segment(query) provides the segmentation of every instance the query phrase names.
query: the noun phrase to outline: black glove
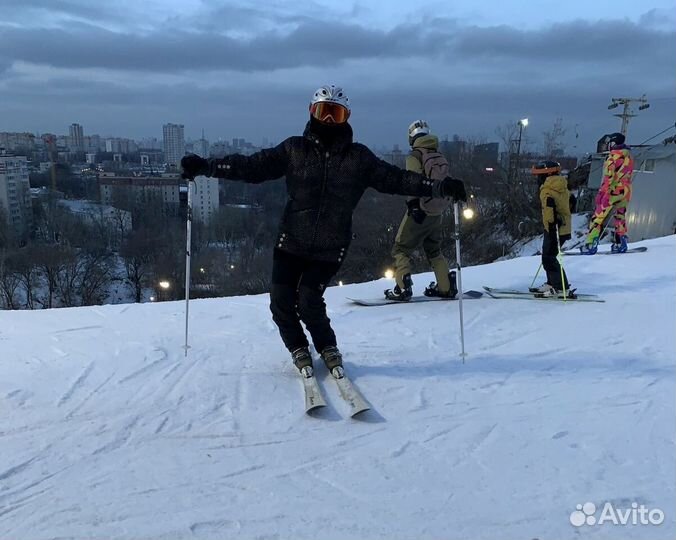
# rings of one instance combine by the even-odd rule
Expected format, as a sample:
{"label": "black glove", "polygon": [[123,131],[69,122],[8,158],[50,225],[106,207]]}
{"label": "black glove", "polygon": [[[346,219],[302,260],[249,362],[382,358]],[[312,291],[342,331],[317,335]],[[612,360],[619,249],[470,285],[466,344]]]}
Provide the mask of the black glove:
{"label": "black glove", "polygon": [[463,181],[451,177],[447,177],[439,182],[434,186],[434,197],[444,197],[442,198],[450,197],[457,201],[467,202],[467,195]]}
{"label": "black glove", "polygon": [[197,176],[206,175],[210,172],[210,168],[208,160],[201,157],[195,154],[188,154],[181,159],[181,166],[183,170],[182,176],[186,179],[193,179]]}
{"label": "black glove", "polygon": [[413,219],[415,223],[419,224],[423,223],[427,215],[424,210],[421,209],[420,204],[420,199],[416,198],[417,199],[412,199],[407,202],[408,211],[407,212],[409,216]]}

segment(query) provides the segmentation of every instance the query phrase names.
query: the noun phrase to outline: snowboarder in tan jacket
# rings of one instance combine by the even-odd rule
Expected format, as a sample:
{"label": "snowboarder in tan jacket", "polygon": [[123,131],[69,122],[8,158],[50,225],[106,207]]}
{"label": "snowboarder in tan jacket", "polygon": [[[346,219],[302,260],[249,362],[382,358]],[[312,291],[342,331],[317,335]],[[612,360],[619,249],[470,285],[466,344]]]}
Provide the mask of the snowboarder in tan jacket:
{"label": "snowboarder in tan jacket", "polygon": [[[454,298],[457,293],[454,274],[449,274],[448,264],[441,252],[441,236],[442,216],[451,203],[449,198],[435,198],[429,197],[410,197],[407,202],[407,211],[400,224],[393,248],[391,253],[395,261],[395,287],[385,291],[385,297],[390,300],[407,301],[412,297],[411,260],[414,251],[422,246],[427,259],[435,274],[436,282],[432,282],[423,292],[427,296]],[[430,132],[429,126],[425,120],[416,120],[408,127],[408,138],[411,149],[406,161],[406,170],[422,174],[433,180],[442,179],[448,176],[449,165],[446,159],[438,150],[438,138]]]}

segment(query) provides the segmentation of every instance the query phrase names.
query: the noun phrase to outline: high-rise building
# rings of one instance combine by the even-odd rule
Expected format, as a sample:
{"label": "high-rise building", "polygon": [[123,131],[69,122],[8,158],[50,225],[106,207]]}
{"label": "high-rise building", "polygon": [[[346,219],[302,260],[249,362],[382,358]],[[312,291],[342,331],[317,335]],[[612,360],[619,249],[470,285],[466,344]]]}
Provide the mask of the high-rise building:
{"label": "high-rise building", "polygon": [[30,231],[32,224],[32,207],[30,195],[30,188],[28,166],[26,157],[14,156],[1,151],[0,156],[0,207],[3,220],[12,228],[14,233],[20,237],[25,237]]}
{"label": "high-rise building", "polygon": [[136,143],[132,140],[124,138],[109,138],[105,140],[105,151],[109,153],[124,153],[122,154],[133,153],[138,150]]}
{"label": "high-rise building", "polygon": [[92,153],[96,154],[100,151],[105,150],[105,141],[102,141],[100,135],[95,134],[90,136],[84,136],[83,140],[84,144],[84,151],[88,153]]}
{"label": "high-rise building", "polygon": [[26,150],[30,151],[34,149],[35,143],[35,135],[26,132],[22,133],[12,132],[0,132],[0,149],[4,149],[8,151],[26,151]]}
{"label": "high-rise building", "polygon": [[70,151],[81,151],[85,150],[84,145],[84,138],[83,127],[76,123],[71,124],[69,129],[70,143]]}
{"label": "high-rise building", "polygon": [[163,126],[163,138],[165,158],[167,164],[178,167],[181,159],[185,154],[185,149],[184,126],[182,125],[169,123]]}
{"label": "high-rise building", "polygon": [[161,151],[162,147],[162,144],[157,138],[153,137],[148,137],[140,140],[138,144],[139,148],[146,150],[156,149]]}

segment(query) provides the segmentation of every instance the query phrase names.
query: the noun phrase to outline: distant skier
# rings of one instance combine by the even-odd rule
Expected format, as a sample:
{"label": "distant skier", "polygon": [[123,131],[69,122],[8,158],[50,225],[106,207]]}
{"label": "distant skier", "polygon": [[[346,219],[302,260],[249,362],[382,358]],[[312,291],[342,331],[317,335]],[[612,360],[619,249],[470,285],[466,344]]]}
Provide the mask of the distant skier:
{"label": "distant skier", "polygon": [[[185,177],[203,175],[255,183],[285,177],[289,197],[280,224],[278,237],[274,251],[270,297],[272,316],[296,366],[306,378],[312,376],[312,359],[301,323],[305,323],[316,349],[333,375],[339,379],[343,375],[342,358],[327,314],[323,296],[325,289],[344,261],[352,236],[352,214],[364,191],[370,187],[386,193],[427,197],[438,196],[466,200],[464,182],[449,177],[434,182],[420,174],[404,171],[379,159],[364,145],[352,142],[353,133],[348,121],[350,110],[348,98],[342,88],[332,85],[319,87],[310,101],[310,118],[303,135],[289,137],[274,148],[262,150],[250,156],[230,155],[222,159],[204,159],[196,155],[185,156],[181,162]],[[273,115],[276,104],[272,100],[263,106]]]}
{"label": "distant skier", "polygon": [[570,196],[567,185],[567,179],[560,175],[561,167],[559,163],[554,161],[542,161],[532,167],[532,174],[537,177],[544,229],[542,252],[542,265],[546,273],[547,281],[536,290],[544,296],[552,296],[571,295],[567,277],[559,263],[557,256],[563,243],[571,238],[571,225]]}
{"label": "distant skier", "polygon": [[626,212],[631,196],[632,177],[634,164],[629,147],[625,145],[625,136],[621,133],[614,133],[606,137],[609,153],[604,163],[603,172],[603,180],[595,201],[595,211],[590,223],[589,232],[584,246],[579,249],[582,253],[592,255],[596,253],[604,225],[613,213],[614,217],[614,235],[611,250],[618,253],[625,253],[628,247],[627,242]]}
{"label": "distant skier", "polygon": [[[426,197],[411,197],[407,202],[408,209],[400,224],[392,251],[392,255],[395,261],[395,287],[385,291],[385,297],[391,300],[408,301],[412,296],[411,259],[413,252],[421,246],[435,274],[436,280],[423,292],[427,296],[453,298],[457,293],[456,283],[451,283],[448,264],[441,252],[441,233],[442,215],[451,203],[450,199]],[[448,174],[449,164],[444,156],[438,150],[438,138],[430,133],[429,125],[423,120],[416,120],[408,127],[408,139],[411,150],[406,160],[406,170],[422,174],[433,180],[444,179]]]}

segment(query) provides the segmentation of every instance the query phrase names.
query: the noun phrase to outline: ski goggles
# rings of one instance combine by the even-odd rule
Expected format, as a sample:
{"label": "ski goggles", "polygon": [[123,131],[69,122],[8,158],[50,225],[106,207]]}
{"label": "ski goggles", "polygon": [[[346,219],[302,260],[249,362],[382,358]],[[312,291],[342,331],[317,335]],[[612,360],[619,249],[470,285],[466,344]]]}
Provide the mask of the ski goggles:
{"label": "ski goggles", "polygon": [[322,101],[311,104],[310,109],[311,115],[318,120],[325,123],[335,123],[339,124],[347,121],[350,115],[350,113],[348,109],[342,105],[332,102]]}
{"label": "ski goggles", "polygon": [[562,167],[558,166],[556,167],[538,168],[534,165],[531,170],[531,174],[534,176],[537,176],[545,174],[551,175],[556,173],[560,173]]}

